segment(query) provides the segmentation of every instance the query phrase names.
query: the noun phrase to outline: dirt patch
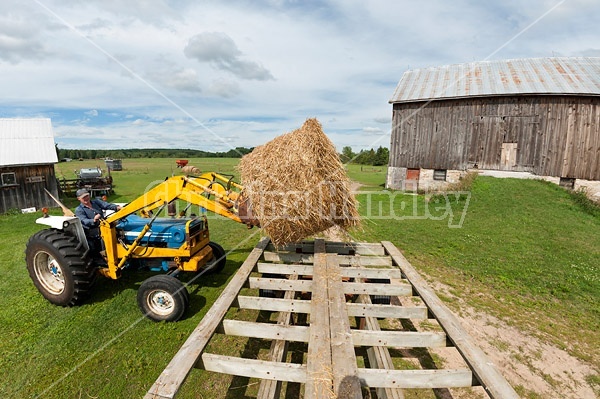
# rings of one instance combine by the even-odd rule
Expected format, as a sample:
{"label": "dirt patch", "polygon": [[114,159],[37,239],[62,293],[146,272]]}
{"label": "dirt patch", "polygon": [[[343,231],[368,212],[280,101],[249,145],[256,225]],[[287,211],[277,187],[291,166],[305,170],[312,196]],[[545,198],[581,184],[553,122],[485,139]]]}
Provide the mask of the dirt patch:
{"label": "dirt patch", "polygon": [[352,194],[355,195],[357,194],[360,188],[360,187],[364,186],[360,183],[355,181],[351,181],[351,185],[350,189]]}
{"label": "dirt patch", "polygon": [[[588,364],[572,356],[565,351],[544,342],[540,339],[518,329],[495,317],[472,308],[466,305],[463,300],[451,294],[449,287],[439,283],[429,283],[438,292],[457,301],[460,305],[460,314],[456,314],[465,330],[471,335],[479,347],[483,350],[513,387],[523,396],[550,399],[594,399],[598,397],[585,378],[598,373]],[[444,358],[446,362],[445,367],[454,367],[455,363],[463,360]],[[474,396],[464,396],[463,392],[458,392],[453,398],[471,398]]]}

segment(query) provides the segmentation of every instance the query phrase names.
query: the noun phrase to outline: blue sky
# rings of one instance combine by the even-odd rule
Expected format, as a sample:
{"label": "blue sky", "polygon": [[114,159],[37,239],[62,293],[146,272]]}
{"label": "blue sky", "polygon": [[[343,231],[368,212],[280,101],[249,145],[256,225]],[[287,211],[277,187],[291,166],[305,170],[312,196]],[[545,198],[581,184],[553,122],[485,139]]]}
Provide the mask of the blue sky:
{"label": "blue sky", "polygon": [[264,0],[260,1],[122,0],[1,0],[0,5],[0,117],[51,117],[59,148],[190,148],[221,152],[237,146],[253,147],[300,126],[306,118],[317,117],[338,149],[349,145],[355,150],[390,145],[391,107],[389,100],[404,70],[490,59],[561,56],[600,56],[600,5],[597,0],[409,1],[330,0],[324,1]]}

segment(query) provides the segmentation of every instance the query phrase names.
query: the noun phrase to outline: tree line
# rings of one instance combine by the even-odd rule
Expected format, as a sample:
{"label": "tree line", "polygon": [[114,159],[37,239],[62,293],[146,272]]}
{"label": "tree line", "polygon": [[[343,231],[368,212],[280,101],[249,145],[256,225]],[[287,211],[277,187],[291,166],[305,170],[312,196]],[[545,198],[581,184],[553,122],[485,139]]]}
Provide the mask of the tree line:
{"label": "tree line", "polygon": [[[116,159],[139,158],[240,158],[244,155],[249,153],[255,148],[237,147],[226,152],[211,152],[199,150],[187,149],[127,149],[107,150],[85,149],[60,149],[56,146],[57,155],[59,160],[70,159],[90,159],[109,158]],[[376,149],[361,150],[359,153],[355,153],[350,146],[345,146],[342,150],[340,158],[343,163],[349,163],[378,166],[387,165],[389,160],[389,149],[381,146]]]}
{"label": "tree line", "polygon": [[67,159],[90,159],[109,158],[116,159],[139,158],[241,158],[242,156],[251,152],[254,148],[237,147],[226,152],[211,152],[199,150],[187,149],[125,149],[107,150],[85,149],[59,149],[57,146],[57,155],[59,160]]}
{"label": "tree line", "polygon": [[369,165],[378,166],[387,165],[389,160],[389,149],[381,146],[376,149],[362,150],[358,153],[354,153],[350,145],[342,148],[342,153],[340,154],[340,158],[343,163],[349,163],[365,165]]}

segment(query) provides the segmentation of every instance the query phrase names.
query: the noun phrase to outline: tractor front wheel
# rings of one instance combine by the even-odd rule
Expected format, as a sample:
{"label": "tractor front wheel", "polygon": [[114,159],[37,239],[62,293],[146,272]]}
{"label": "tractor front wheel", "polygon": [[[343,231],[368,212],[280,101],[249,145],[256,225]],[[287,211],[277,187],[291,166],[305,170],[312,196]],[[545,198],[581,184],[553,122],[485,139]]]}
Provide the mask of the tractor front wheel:
{"label": "tractor front wheel", "polygon": [[86,248],[76,238],[56,229],[48,229],[37,232],[29,240],[26,247],[26,261],[28,272],[35,286],[48,301],[58,306],[73,306],[79,304],[87,295],[97,276],[95,268],[85,255]]}
{"label": "tractor front wheel", "polygon": [[179,320],[183,315],[189,303],[189,295],[187,290],[180,280],[170,275],[155,275],[143,281],[137,293],[137,300],[139,308],[146,317],[154,321],[162,321],[173,322]]}

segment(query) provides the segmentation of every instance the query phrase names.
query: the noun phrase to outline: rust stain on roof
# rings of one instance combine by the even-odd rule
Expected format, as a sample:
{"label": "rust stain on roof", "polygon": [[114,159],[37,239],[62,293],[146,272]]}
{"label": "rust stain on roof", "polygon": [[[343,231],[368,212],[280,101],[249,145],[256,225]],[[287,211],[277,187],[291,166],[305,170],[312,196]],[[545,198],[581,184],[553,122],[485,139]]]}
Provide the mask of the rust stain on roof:
{"label": "rust stain on roof", "polygon": [[538,94],[600,95],[600,57],[550,57],[546,58],[519,59],[476,62],[405,71],[389,103],[418,101],[475,96]]}

